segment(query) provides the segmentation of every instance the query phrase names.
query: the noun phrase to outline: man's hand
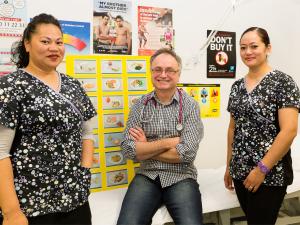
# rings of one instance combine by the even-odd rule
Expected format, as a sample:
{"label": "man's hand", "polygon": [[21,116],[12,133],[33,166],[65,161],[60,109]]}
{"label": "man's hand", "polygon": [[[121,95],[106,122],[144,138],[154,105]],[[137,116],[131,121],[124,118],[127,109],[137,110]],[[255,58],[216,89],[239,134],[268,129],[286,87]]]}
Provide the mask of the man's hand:
{"label": "man's hand", "polygon": [[[161,153],[168,151],[168,152],[167,156],[170,158],[169,154],[170,155],[172,156],[174,155],[174,151],[169,151],[171,149],[176,147],[176,145],[180,143],[180,137],[167,138],[159,139],[161,140],[152,141],[148,142],[145,133],[142,128],[139,127],[129,128],[129,132],[131,139],[135,142],[136,148],[136,156],[139,161],[149,159],[159,155],[161,156]],[[177,156],[176,159],[178,158]]]}
{"label": "man's hand", "polygon": [[163,139],[168,143],[169,148],[176,148],[176,147],[180,142],[180,137],[173,137],[171,138],[167,138]]}
{"label": "man's hand", "polygon": [[133,128],[131,128],[130,127],[129,132],[132,138],[135,142],[147,142],[147,139],[143,130],[141,129],[143,128],[137,127]]}

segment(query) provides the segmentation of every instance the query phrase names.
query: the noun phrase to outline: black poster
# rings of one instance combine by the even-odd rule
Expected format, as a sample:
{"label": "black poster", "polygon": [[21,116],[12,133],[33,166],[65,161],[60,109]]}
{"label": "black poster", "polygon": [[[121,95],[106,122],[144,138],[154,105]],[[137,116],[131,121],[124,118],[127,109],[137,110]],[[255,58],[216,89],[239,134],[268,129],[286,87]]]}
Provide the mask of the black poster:
{"label": "black poster", "polygon": [[[235,78],[236,68],[236,36],[235,32],[218,31],[211,41],[207,49],[207,78]],[[206,31],[208,37],[211,31],[211,30]]]}

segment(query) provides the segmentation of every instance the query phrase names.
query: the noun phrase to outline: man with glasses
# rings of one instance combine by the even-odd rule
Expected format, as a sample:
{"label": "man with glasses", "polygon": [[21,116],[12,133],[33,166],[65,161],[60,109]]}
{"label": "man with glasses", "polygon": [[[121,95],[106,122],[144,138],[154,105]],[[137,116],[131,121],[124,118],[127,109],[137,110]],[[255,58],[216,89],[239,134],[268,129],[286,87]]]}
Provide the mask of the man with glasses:
{"label": "man with glasses", "polygon": [[202,209],[201,196],[197,180],[197,172],[193,163],[195,159],[199,144],[203,136],[203,125],[200,118],[200,113],[199,104],[185,92],[177,88],[181,70],[181,59],[176,53],[169,49],[164,48],[155,52],[150,61],[154,91],[140,98],[138,101],[131,109],[124,134],[124,139],[121,144],[122,151],[125,157],[131,159],[140,161],[140,168],[130,185],[123,201],[117,225],[150,225],[154,214],[163,203],[167,208],[176,225],[180,224],[189,225],[202,225]]}

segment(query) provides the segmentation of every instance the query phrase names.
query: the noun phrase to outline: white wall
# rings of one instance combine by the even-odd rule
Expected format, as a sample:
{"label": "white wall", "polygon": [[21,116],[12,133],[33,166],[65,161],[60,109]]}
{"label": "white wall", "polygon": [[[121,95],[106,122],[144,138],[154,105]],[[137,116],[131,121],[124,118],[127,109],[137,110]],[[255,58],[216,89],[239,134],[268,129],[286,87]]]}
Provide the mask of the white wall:
{"label": "white wall", "polygon": [[[196,56],[200,47],[205,41],[207,29],[215,29],[217,25],[222,24],[221,30],[236,32],[237,40],[239,40],[241,33],[250,26],[260,26],[265,28],[269,33],[273,49],[270,59],[270,63],[273,67],[281,70],[291,75],[296,81],[300,87],[299,65],[298,60],[300,49],[299,39],[300,35],[300,0],[207,0],[132,0],[133,6],[133,53],[136,53],[137,43],[137,32],[135,28],[137,27],[137,5],[173,8],[174,26],[176,34],[175,40],[175,50],[182,56],[184,63],[189,62],[191,57]],[[206,79],[206,58],[205,51],[199,58],[199,63],[194,67],[188,70],[184,69],[181,78],[181,82],[190,83],[221,83],[221,114],[220,118],[214,119],[204,119],[205,135],[200,147],[196,162],[197,166],[204,168],[211,168],[218,167],[225,164],[226,152],[226,134],[229,117],[226,109],[230,87],[234,80],[232,79]],[[50,13],[62,20],[72,20],[86,22],[92,22],[93,0],[27,0],[28,4],[28,17],[31,17],[39,13],[44,12]],[[246,69],[241,62],[237,50],[237,78],[244,76],[246,72]],[[232,4],[232,2],[237,2],[235,10],[226,16],[226,12]]]}

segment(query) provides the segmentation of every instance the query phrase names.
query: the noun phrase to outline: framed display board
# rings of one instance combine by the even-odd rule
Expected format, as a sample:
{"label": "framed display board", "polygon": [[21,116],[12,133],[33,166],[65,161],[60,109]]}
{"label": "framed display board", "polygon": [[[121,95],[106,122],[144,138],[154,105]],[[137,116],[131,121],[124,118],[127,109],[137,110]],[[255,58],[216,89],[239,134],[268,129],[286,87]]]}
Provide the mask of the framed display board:
{"label": "framed display board", "polygon": [[96,109],[98,114],[94,119],[94,136],[95,142],[94,163],[91,170],[92,174],[91,189],[92,192],[113,189],[121,187],[127,187],[134,176],[135,170],[139,168],[139,163],[130,160],[126,160],[121,153],[120,144],[128,116],[130,108],[139,97],[153,90],[150,79],[150,64],[148,56],[141,56],[83,55],[71,55],[66,57],[67,74],[79,80]]}

